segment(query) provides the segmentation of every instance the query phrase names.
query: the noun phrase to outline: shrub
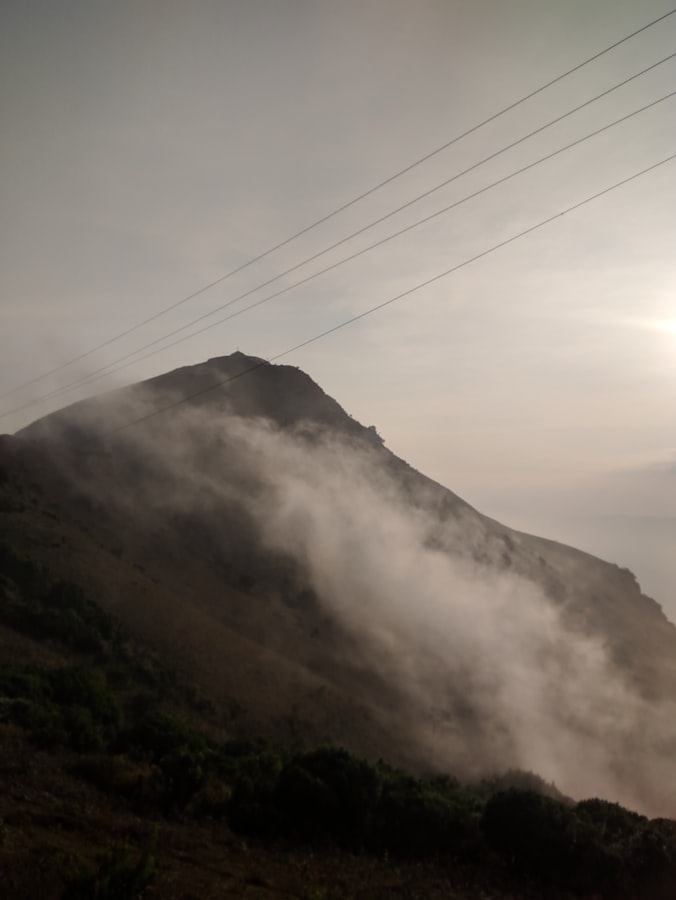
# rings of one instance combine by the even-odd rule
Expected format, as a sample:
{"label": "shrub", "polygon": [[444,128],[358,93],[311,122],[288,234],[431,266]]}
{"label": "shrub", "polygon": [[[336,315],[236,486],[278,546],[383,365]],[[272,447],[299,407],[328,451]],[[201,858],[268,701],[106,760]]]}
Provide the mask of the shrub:
{"label": "shrub", "polygon": [[198,750],[184,746],[174,750],[163,757],[159,763],[159,769],[162,773],[164,790],[164,805],[166,814],[183,810],[193,796],[204,784],[207,778],[207,767],[205,754]]}
{"label": "shrub", "polygon": [[288,829],[275,804],[274,793],[283,764],[281,758],[263,741],[230,741],[220,747],[216,758],[216,770],[222,779],[231,785],[231,794],[227,807],[228,819],[233,827],[246,833],[267,836],[282,833]]}
{"label": "shrub", "polygon": [[474,839],[476,814],[474,800],[469,798],[452,779],[437,778],[427,781],[417,779],[397,770],[380,765],[383,781],[381,797],[377,808],[374,841],[377,848],[403,857],[421,857],[453,854],[462,846]]}
{"label": "shrub", "polygon": [[[136,703],[135,715],[136,721],[129,738],[132,747],[147,752],[156,763],[164,757],[185,748],[197,753],[204,753],[207,749],[207,742],[204,735],[187,721],[177,716],[165,713],[158,709],[151,698],[142,698]],[[146,707],[144,712],[141,703]]]}
{"label": "shrub", "polygon": [[0,573],[15,582],[17,586],[30,592],[42,592],[45,588],[47,583],[46,572],[42,566],[20,557],[13,548],[4,542],[0,542]]}
{"label": "shrub", "polygon": [[655,819],[650,821],[645,820],[641,828],[637,829],[628,846],[628,861],[630,869],[637,883],[650,886],[656,897],[673,897],[673,887],[676,882],[676,822],[665,819]]}
{"label": "shrub", "polygon": [[379,778],[374,768],[365,761],[353,756],[343,749],[327,747],[293,758],[280,774],[274,798],[279,809],[299,831],[305,834],[329,836],[351,846],[361,846],[370,834],[372,821],[380,789]]}
{"label": "shrub", "polygon": [[135,900],[154,878],[156,863],[153,847],[142,850],[136,849],[127,842],[121,841],[99,853],[93,865],[80,862],[76,864],[75,871],[67,878],[62,900]]}
{"label": "shrub", "polygon": [[634,836],[648,820],[643,816],[637,813],[626,809],[619,804],[596,798],[592,798],[576,803],[575,810],[578,818],[591,824],[596,830],[604,844],[608,845],[623,844]]}
{"label": "shrub", "polygon": [[571,864],[576,840],[576,817],[570,808],[552,799],[533,792],[512,789],[495,794],[486,804],[482,819],[482,829],[490,844],[518,869],[549,877],[560,877]]}
{"label": "shrub", "polygon": [[13,698],[21,698],[25,700],[43,700],[50,694],[44,675],[44,671],[36,667],[11,664],[1,664],[0,669],[0,695]]}
{"label": "shrub", "polygon": [[65,707],[79,707],[88,711],[93,721],[115,730],[120,723],[120,711],[114,696],[103,679],[92,671],[80,666],[73,666],[53,670],[48,674],[51,687],[51,695],[56,703]]}
{"label": "shrub", "polygon": [[30,732],[35,743],[44,748],[66,745],[79,752],[89,752],[103,749],[117,736],[120,720],[120,712],[114,697],[103,680],[92,672],[81,667],[68,667],[53,669],[42,669],[37,667],[9,665],[0,667],[0,692],[16,701],[7,710],[10,719]]}
{"label": "shrub", "polygon": [[9,545],[0,543],[0,574],[5,576],[4,601],[0,609],[2,619],[16,629],[40,639],[56,640],[68,647],[84,653],[103,655],[109,645],[119,643],[122,635],[122,630],[118,622],[85,596],[82,590],[75,584],[61,580],[52,582],[44,568],[18,556]]}

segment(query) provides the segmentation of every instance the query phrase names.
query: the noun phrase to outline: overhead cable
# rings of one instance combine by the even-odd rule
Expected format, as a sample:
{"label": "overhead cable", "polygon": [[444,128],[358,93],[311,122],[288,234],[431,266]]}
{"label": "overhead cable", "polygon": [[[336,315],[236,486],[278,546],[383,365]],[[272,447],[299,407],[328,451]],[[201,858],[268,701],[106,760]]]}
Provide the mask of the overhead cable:
{"label": "overhead cable", "polygon": [[103,439],[147,421],[201,396],[221,388],[238,379],[288,356],[297,351],[321,340],[445,278],[463,268],[481,259],[572,212],[643,176],[676,159],[676,152],[637,172],[505,239],[424,281],[341,322],[236,374],[176,400],[168,404],[102,433],[98,438]]}
{"label": "overhead cable", "polygon": [[676,57],[674,52],[515,140],[393,210],[280,273],[231,299],[217,307],[133,350],[89,374],[0,413],[0,419],[54,397],[94,382],[165,350],[262,305],[413,229],[551,158],[672,97],[672,92],[635,110],[494,182],[429,215],[322,269],[202,328],[147,354],[143,352],[183,332],[310,263],[423,199],[540,133],[659,66]]}
{"label": "overhead cable", "polygon": [[88,350],[31,379],[0,394],[0,398],[7,397],[48,377],[86,358],[174,310],[260,261],[343,212],[475,132],[495,121],[539,94],[647,30],[664,21],[676,13],[674,8],[645,24],[516,100],[444,143],[308,225],[216,279],[185,296],[172,304],[116,334]]}

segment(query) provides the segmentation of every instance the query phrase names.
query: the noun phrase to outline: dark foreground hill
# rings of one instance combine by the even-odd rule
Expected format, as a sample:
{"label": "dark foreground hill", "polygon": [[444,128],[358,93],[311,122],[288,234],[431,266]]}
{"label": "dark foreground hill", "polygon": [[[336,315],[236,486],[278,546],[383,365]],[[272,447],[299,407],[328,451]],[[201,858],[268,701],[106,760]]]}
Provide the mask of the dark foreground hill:
{"label": "dark foreground hill", "polygon": [[116,900],[139,898],[219,898],[223,896],[337,900],[343,898],[432,898],[504,900],[575,897],[658,900],[671,899],[676,881],[676,821],[647,818],[608,801],[593,798],[575,804],[531,773],[514,772],[468,784],[438,773],[415,777],[380,760],[374,763],[327,744],[308,751],[228,736],[220,725],[220,710],[197,686],[171,670],[71,582],[57,579],[46,569],[0,543],[0,879],[5,897]]}
{"label": "dark foreground hill", "polygon": [[59,574],[72,579],[213,694],[236,720],[227,725],[299,745],[329,739],[373,758],[384,756],[397,763],[449,769],[473,776],[509,766],[535,770],[573,796],[600,794],[660,815],[676,809],[676,789],[671,787],[672,751],[676,745],[672,702],[676,694],[676,630],[656,603],[643,595],[631,573],[568,547],[512,531],[477,512],[459,497],[410,468],[384,446],[375,431],[353,420],[304,373],[290,366],[271,366],[239,353],[183,369],[64,409],[5,439],[0,463],[8,474],[9,505],[24,505],[10,514],[7,527],[19,549],[39,546],[45,562]]}
{"label": "dark foreground hill", "polygon": [[[676,797],[673,781],[676,632],[657,604],[642,594],[631,573],[568,547],[512,531],[479,513],[457,496],[409,467],[384,446],[374,429],[358,424],[301,371],[234,354],[77,404],[41,420],[0,444],[0,519],[8,556],[42,568],[52,580],[71,582],[101,609],[205,699],[210,715],[199,724],[219,740],[263,738],[285,753],[302,754],[327,743],[417,773],[450,772],[472,781],[509,769],[533,770],[574,798],[601,796],[653,815],[674,816]],[[10,663],[25,654],[39,666],[70,663],[39,643],[18,652],[12,631],[3,643]],[[9,572],[8,596],[18,590]],[[68,618],[77,633],[77,612]]]}

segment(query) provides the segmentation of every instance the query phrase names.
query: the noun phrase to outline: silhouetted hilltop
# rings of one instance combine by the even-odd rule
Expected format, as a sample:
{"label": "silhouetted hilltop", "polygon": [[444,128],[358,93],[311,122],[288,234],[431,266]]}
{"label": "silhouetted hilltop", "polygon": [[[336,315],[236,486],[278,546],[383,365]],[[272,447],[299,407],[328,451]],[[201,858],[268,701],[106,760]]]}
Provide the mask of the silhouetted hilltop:
{"label": "silhouetted hilltop", "polygon": [[229,356],[213,358],[202,364],[187,366],[90,400],[80,401],[38,420],[17,433],[18,437],[37,438],[73,435],[78,428],[107,431],[133,420],[126,418],[140,398],[148,402],[148,413],[176,404],[188,404],[193,407],[207,409],[215,416],[220,412],[251,417],[265,417],[282,427],[289,427],[304,421],[374,440],[374,430],[361,425],[351,417],[308,376],[297,367],[282,365],[272,365],[263,360],[237,351]]}
{"label": "silhouetted hilltop", "polygon": [[514,531],[478,512],[455,494],[410,467],[383,445],[374,428],[360,425],[303,372],[235,352],[72,405],[37,421],[0,445],[4,523],[17,551],[31,550],[62,577],[74,580],[122,619],[132,632],[189,673],[228,713],[223,726],[237,735],[260,735],[301,747],[328,740],[374,759],[380,757],[421,770],[449,768],[468,777],[512,767],[533,770],[574,796],[594,793],[667,815],[676,805],[676,796],[666,787],[676,740],[670,709],[676,686],[676,630],[655,602],[644,596],[631,573],[573,548]]}

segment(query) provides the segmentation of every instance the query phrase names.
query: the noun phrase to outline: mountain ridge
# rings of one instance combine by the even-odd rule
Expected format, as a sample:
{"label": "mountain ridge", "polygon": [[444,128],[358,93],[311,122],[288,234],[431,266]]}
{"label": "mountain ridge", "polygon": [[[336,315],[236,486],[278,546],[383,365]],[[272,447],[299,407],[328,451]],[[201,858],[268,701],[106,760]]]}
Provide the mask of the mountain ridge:
{"label": "mountain ridge", "polygon": [[[656,603],[643,595],[630,572],[565,545],[517,532],[489,518],[394,455],[371,428],[357,423],[304,372],[237,353],[180,369],[48,415],[0,443],[5,513],[18,546],[38,545],[48,565],[85,584],[138,633],[202,681],[226,708],[245,710],[224,725],[294,741],[329,739],[365,754],[423,768],[445,766],[473,774],[500,764],[534,768],[575,795],[596,777],[601,793],[651,808],[661,802],[657,785],[666,765],[652,745],[644,762],[636,743],[640,722],[660,721],[653,742],[666,741],[661,725],[676,685],[676,630]],[[578,763],[587,752],[599,757],[586,779]]]}

